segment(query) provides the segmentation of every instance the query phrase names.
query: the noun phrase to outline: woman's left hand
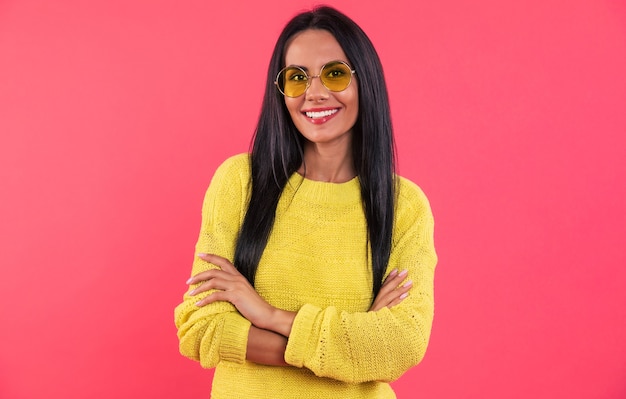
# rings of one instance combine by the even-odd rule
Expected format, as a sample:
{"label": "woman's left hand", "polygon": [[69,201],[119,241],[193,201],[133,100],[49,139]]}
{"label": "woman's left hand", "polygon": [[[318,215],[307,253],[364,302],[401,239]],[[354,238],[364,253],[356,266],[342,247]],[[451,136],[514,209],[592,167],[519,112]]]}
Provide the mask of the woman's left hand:
{"label": "woman's left hand", "polygon": [[201,283],[201,284],[188,294],[192,296],[211,290],[216,290],[195,304],[200,307],[218,301],[227,301],[234,305],[240,313],[254,325],[260,328],[267,328],[263,322],[270,320],[275,313],[276,309],[264,300],[256,291],[248,281],[236,268],[230,261],[217,255],[200,253],[198,257],[210,263],[219,267],[221,269],[213,269],[202,272],[194,276],[187,281],[189,285]]}
{"label": "woman's left hand", "polygon": [[387,277],[382,285],[380,290],[369,310],[370,311],[376,311],[385,307],[390,308],[402,302],[408,295],[408,293],[412,286],[412,281],[410,280],[403,284],[402,283],[408,274],[408,270],[399,271],[395,268]]}

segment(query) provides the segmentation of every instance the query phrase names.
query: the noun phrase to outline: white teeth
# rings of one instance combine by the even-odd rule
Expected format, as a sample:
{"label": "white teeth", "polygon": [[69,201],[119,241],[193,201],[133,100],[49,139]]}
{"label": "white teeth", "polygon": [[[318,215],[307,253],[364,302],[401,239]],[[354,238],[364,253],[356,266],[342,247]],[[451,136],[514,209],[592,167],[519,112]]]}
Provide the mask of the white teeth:
{"label": "white teeth", "polygon": [[332,110],[328,110],[316,112],[305,112],[306,116],[313,119],[314,118],[320,118],[329,116],[339,111],[336,109]]}

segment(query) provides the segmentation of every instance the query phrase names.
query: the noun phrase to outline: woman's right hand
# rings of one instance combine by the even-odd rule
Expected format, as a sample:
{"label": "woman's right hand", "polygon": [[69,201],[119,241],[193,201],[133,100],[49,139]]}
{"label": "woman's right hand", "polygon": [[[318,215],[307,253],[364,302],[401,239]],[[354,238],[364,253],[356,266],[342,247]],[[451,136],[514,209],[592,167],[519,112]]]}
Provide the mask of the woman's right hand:
{"label": "woman's right hand", "polygon": [[409,280],[403,284],[401,284],[407,276],[408,271],[404,270],[400,272],[395,268],[387,277],[382,285],[380,290],[369,310],[370,311],[376,311],[385,307],[390,308],[398,304],[408,296],[410,288],[412,287],[412,281]]}

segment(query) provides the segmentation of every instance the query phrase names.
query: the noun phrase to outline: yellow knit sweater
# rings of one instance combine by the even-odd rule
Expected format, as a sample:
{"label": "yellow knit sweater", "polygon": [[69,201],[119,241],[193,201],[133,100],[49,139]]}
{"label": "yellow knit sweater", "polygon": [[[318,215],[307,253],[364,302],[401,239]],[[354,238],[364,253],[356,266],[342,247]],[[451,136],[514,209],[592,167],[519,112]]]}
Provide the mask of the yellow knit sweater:
{"label": "yellow knit sweater", "polygon": [[[278,205],[273,229],[256,274],[255,289],[274,307],[297,312],[284,357],[290,367],[265,366],[246,361],[247,336],[250,324],[230,303],[218,302],[199,308],[193,304],[203,296],[184,296],[184,301],[174,310],[181,354],[198,361],[206,368],[216,367],[211,398],[295,398],[299,399],[346,398],[396,398],[388,382],[396,379],[422,359],[428,344],[433,316],[433,283],[436,258],[433,242],[433,220],[428,201],[420,189],[408,180],[400,177],[391,255],[387,271],[408,269],[413,285],[407,298],[397,306],[373,312],[367,311],[373,299],[371,264],[368,257],[366,223],[361,203],[358,178],[341,184],[312,181],[294,173],[284,190]],[[231,157],[218,168],[206,193],[202,211],[202,222],[196,252],[213,253],[233,260],[237,235],[245,214],[249,197],[250,166],[247,153]],[[195,257],[192,274],[196,274],[213,266]]]}

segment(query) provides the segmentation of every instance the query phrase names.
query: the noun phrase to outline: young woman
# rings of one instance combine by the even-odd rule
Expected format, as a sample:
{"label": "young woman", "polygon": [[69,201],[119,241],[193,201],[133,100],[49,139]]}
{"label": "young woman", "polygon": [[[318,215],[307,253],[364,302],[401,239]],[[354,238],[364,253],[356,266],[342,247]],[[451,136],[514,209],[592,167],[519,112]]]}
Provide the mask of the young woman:
{"label": "young woman", "polygon": [[436,256],[433,244],[433,219],[427,199],[416,185],[394,173],[394,148],[387,93],[380,61],[369,39],[352,20],[332,8],[322,7],[298,15],[287,24],[278,40],[271,59],[265,95],[251,153],[228,158],[215,173],[204,200],[201,229],[188,290],[175,312],[181,353],[208,368],[216,367],[211,398],[395,398],[389,383],[422,360],[428,344],[433,316],[433,282]]}

